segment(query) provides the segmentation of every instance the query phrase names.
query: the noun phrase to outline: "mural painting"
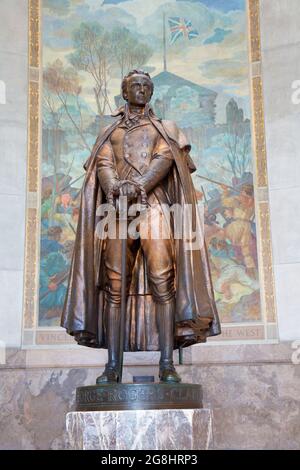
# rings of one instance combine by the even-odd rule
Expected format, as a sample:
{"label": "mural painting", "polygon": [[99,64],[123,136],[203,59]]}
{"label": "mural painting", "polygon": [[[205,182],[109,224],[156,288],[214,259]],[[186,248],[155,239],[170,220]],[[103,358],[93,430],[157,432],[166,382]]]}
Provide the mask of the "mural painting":
{"label": "mural painting", "polygon": [[163,119],[175,119],[192,144],[192,156],[198,169],[193,175],[199,202],[204,211],[206,241],[210,257],[216,299],[222,323],[245,323],[261,321],[260,292],[259,288],[251,136],[251,115],[247,26],[247,6],[245,0],[157,0],[146,3],[140,0],[43,0],[43,79],[41,212],[39,326],[58,326],[65,294],[68,273],[77,224],[80,190],[84,175],[83,166],[101,129],[112,122],[111,112],[122,104],[120,89],[121,78],[133,68],[140,68],[150,73],[156,88],[151,102],[155,113]]}

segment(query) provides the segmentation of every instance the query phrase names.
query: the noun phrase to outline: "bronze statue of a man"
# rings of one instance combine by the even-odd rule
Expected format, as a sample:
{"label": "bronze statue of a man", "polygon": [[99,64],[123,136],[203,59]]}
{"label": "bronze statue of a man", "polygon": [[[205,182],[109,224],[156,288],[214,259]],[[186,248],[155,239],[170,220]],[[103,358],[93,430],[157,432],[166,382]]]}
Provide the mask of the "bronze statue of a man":
{"label": "bronze statue of a man", "polygon": [[[190,146],[182,132],[173,121],[159,120],[149,105],[153,92],[153,83],[148,73],[133,69],[122,81],[122,92],[126,104],[115,113],[116,121],[102,132],[96,141],[92,154],[85,164],[86,174],[82,190],[80,213],[67,293],[61,323],[68,333],[75,336],[78,343],[85,346],[108,349],[108,362],[102,375],[97,379],[98,383],[119,382],[119,352],[121,285],[121,239],[97,237],[96,230],[98,221],[97,208],[114,196],[127,196],[130,205],[139,198],[139,188],[143,188],[147,195],[147,211],[154,209],[155,217],[164,225],[165,219],[163,207],[170,207],[175,204],[192,208],[192,227],[197,217],[197,200],[190,173],[196,169],[189,154]],[[161,381],[169,383],[181,381],[173,365],[173,349],[206,341],[207,336],[220,334],[220,326],[214,299],[206,250],[204,243],[194,249],[186,249],[184,237],[174,237],[174,226],[168,225],[170,237],[148,237],[140,222],[140,239],[127,239],[127,302],[124,351],[161,351],[159,375]]]}

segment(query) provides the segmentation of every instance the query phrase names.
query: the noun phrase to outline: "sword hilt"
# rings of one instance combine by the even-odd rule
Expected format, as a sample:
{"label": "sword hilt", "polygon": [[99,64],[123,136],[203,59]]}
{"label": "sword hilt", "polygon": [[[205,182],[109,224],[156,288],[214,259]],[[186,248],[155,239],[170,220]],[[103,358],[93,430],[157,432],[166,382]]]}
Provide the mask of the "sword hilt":
{"label": "sword hilt", "polygon": [[115,196],[116,190],[121,188],[126,184],[130,184],[134,186],[138,189],[138,195],[140,196],[141,200],[141,205],[145,207],[143,208],[148,208],[146,207],[150,205],[149,204],[147,200],[147,195],[143,185],[134,181],[128,180],[123,180],[116,186],[115,184],[107,194],[107,199],[108,203],[114,205],[115,200]]}

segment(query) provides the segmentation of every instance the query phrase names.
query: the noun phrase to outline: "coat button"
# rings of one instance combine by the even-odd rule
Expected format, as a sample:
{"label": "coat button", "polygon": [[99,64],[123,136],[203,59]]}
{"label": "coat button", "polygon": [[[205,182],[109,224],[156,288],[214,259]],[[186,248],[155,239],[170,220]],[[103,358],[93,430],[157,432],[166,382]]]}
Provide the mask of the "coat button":
{"label": "coat button", "polygon": [[147,157],[147,152],[142,152],[141,156],[142,154],[142,157]]}

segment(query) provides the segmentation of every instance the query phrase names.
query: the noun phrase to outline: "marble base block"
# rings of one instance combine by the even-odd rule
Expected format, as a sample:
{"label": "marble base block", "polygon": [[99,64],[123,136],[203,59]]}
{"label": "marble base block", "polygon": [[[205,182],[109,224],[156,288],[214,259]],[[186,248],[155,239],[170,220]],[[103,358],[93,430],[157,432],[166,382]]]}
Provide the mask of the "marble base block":
{"label": "marble base block", "polygon": [[74,450],[204,450],[212,447],[212,412],[208,409],[170,409],[168,410],[142,410],[108,411],[74,412],[68,413],[66,417],[66,424],[70,448]]}

